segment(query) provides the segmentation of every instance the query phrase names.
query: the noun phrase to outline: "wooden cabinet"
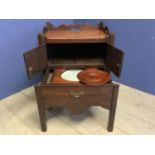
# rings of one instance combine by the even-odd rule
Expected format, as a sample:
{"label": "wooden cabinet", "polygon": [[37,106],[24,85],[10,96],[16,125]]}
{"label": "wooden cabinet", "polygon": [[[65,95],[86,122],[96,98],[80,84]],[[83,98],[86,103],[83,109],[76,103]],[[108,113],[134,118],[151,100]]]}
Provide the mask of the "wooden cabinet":
{"label": "wooden cabinet", "polygon": [[46,123],[46,110],[52,107],[67,107],[69,111],[76,114],[85,111],[87,107],[94,106],[101,106],[109,110],[109,114],[108,131],[112,131],[114,124],[114,119],[117,101],[118,91],[119,85],[112,82],[112,80],[106,84],[98,86],[91,86],[81,83],[61,83],[61,79],[59,82],[55,82],[52,76],[54,76],[57,69],[85,69],[90,67],[94,67],[102,69],[108,73],[112,72],[118,77],[120,77],[122,67],[123,57],[123,52],[119,49],[114,46],[114,34],[109,32],[108,28],[102,23],[97,24],[99,25],[93,26],[88,24],[82,25],[72,24],[74,25],[61,25],[55,28],[51,23],[47,23],[45,27],[43,28],[43,32],[38,35],[39,46],[29,51],[24,53],[24,57],[28,75],[29,80],[30,79],[40,72],[44,72],[44,78],[39,84],[35,85],[35,88],[39,112],[41,123],[42,132],[47,130]]}

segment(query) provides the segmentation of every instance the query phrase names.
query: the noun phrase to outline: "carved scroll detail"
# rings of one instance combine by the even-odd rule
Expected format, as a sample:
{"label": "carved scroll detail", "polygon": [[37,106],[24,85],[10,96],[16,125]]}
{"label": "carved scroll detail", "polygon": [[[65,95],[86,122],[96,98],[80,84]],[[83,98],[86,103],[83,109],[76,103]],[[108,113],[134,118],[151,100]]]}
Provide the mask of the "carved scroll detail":
{"label": "carved scroll detail", "polygon": [[52,25],[49,21],[48,24],[47,22],[45,26],[44,26],[42,31],[43,33],[44,34],[49,31],[54,30],[98,30],[98,29],[102,31],[103,31],[108,34],[109,32],[109,28],[106,26],[105,26],[103,22],[101,22],[97,25],[94,25],[96,26],[87,23],[85,24],[64,24],[57,26],[53,26],[53,23]]}

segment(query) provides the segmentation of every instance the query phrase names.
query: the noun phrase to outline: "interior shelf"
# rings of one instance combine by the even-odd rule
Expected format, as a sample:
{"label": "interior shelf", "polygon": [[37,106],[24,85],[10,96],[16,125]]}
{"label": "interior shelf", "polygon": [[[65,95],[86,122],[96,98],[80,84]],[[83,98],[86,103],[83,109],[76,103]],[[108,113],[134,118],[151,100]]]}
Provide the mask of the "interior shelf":
{"label": "interior shelf", "polygon": [[103,58],[92,58],[86,57],[88,58],[70,58],[66,59],[60,58],[49,59],[48,64],[49,68],[75,68],[80,67],[78,68],[89,67],[95,67],[104,68],[104,62]]}

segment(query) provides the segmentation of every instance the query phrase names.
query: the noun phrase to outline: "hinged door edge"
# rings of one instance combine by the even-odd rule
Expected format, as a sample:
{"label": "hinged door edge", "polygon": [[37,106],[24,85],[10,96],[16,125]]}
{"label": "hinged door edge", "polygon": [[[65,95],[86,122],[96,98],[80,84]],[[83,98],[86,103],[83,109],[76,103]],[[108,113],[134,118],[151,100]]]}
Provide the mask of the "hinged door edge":
{"label": "hinged door edge", "polygon": [[40,72],[44,70],[47,66],[47,60],[46,47],[44,46],[41,46],[37,47],[31,50],[24,53],[24,58],[27,71],[28,77],[30,79]]}
{"label": "hinged door edge", "polygon": [[120,77],[122,68],[124,53],[124,52],[117,48],[109,44],[107,44],[106,54],[105,63],[106,63],[106,67],[111,71],[118,77]]}

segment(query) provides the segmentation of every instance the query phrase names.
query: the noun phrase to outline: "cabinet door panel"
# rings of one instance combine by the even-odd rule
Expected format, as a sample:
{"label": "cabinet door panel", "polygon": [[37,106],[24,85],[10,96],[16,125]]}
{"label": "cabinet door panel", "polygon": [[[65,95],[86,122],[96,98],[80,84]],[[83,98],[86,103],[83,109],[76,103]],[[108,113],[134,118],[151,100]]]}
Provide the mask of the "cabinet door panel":
{"label": "cabinet door panel", "polygon": [[124,54],[121,50],[111,45],[107,44],[107,50],[105,62],[108,69],[114,73],[117,77],[120,77],[121,73],[123,60]]}
{"label": "cabinet door panel", "polygon": [[31,50],[24,53],[24,58],[26,66],[28,77],[30,79],[43,70],[47,67],[47,59],[46,50],[45,46],[40,46],[38,47],[37,47]]}

